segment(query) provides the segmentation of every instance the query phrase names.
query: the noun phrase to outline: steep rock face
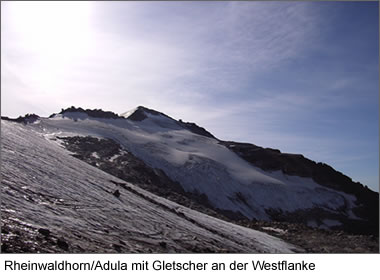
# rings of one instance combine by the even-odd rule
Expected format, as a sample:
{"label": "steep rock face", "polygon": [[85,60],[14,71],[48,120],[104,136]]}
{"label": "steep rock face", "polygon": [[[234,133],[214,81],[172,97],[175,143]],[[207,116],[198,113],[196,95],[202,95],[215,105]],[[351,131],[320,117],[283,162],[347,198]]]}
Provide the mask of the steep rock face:
{"label": "steep rock face", "polygon": [[[307,177],[311,178],[319,184],[335,190],[354,195],[357,198],[358,206],[352,210],[358,216],[365,220],[366,222],[361,221],[351,222],[346,221],[346,230],[356,233],[360,232],[370,234],[378,235],[379,219],[379,194],[371,190],[367,187],[357,182],[353,182],[352,179],[338,171],[334,170],[331,166],[323,163],[317,163],[299,154],[292,154],[282,153],[277,149],[264,148],[248,143],[241,143],[229,141],[221,141],[220,143],[227,147],[252,164],[264,170],[273,171],[279,170],[286,174],[293,176]],[[308,213],[302,213],[300,211],[298,215],[293,214],[288,217],[282,216],[281,218],[281,213],[276,213],[277,219],[284,220],[294,219],[300,215],[306,217],[312,216]],[[316,215],[322,216],[322,213],[316,213]]]}
{"label": "steep rock face", "polygon": [[[60,113],[58,113],[62,115],[66,115],[70,116],[71,115],[67,113],[81,113],[85,114],[90,117],[97,118],[113,119],[117,119],[124,118],[112,112],[108,111],[104,111],[100,109],[87,109],[85,110],[80,107],[77,108],[73,106],[66,109],[62,109]],[[49,117],[53,117],[57,115],[57,114],[53,114]]]}
{"label": "steep rock face", "polygon": [[214,136],[204,128],[197,125],[197,124],[189,122],[184,122],[181,120],[179,120],[179,124],[183,127],[187,129],[196,134],[216,139],[215,136]]}

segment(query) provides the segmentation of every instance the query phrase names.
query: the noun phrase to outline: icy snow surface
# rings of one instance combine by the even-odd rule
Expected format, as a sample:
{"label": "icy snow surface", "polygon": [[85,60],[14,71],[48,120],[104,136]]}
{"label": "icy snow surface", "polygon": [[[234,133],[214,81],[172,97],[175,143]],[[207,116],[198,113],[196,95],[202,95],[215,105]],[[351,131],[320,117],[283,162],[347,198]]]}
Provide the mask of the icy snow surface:
{"label": "icy snow surface", "polygon": [[[62,131],[70,131],[77,130],[77,133],[92,134],[108,137],[115,134],[122,143],[134,142],[143,145],[155,138],[162,139],[162,134],[149,137],[141,128],[134,128],[130,122],[119,123],[115,121],[103,122],[88,120],[75,124],[70,120],[44,120],[35,127],[2,121],[2,205],[2,213],[13,219],[36,228],[48,228],[52,234],[63,237],[68,241],[70,250],[74,252],[79,249],[86,252],[114,252],[112,244],[119,244],[123,252],[145,252],[149,249],[156,250],[164,246],[168,251],[179,252],[191,251],[195,248],[208,249],[212,251],[225,250],[235,252],[291,252],[298,249],[279,239],[260,232],[225,222],[189,209],[150,193],[114,177],[73,157],[62,147],[54,143],[54,139],[45,137],[46,133],[57,133],[62,136]],[[117,188],[121,194],[119,199],[112,194]],[[176,139],[183,138],[173,133]]]}
{"label": "icy snow surface", "polygon": [[[290,212],[300,209],[309,209],[315,207],[321,207],[327,210],[335,210],[348,204],[348,209],[353,207],[356,200],[354,196],[332,190],[316,183],[311,179],[285,175],[281,171],[267,172],[253,166],[222,145],[218,144],[218,140],[195,134],[178,125],[176,121],[161,115],[154,115],[146,113],[148,117],[142,121],[132,121],[125,119],[100,119],[84,117],[81,113],[69,113],[71,114],[58,115],[51,119],[41,119],[41,123],[29,125],[44,134],[71,135],[88,135],[98,137],[111,138],[119,143],[151,167],[162,169],[172,180],[177,181],[188,191],[197,191],[206,195],[212,204],[217,208],[239,212],[247,217],[267,220],[270,218],[264,210],[271,208]],[[347,215],[354,217],[349,209]]]}

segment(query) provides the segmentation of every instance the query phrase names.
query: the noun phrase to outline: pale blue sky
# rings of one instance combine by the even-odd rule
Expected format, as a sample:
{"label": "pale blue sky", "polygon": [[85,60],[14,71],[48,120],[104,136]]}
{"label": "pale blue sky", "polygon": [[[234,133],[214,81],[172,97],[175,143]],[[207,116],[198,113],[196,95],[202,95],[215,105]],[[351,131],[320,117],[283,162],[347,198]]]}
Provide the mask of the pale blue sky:
{"label": "pale blue sky", "polygon": [[284,152],[301,153],[313,160],[327,164],[378,191],[379,169],[378,97],[379,93],[379,33],[378,2],[213,2],[45,2],[41,3],[1,2],[1,91],[1,114],[13,117],[33,112],[45,117],[71,105],[109,110],[120,114],[140,104],[163,112],[177,119],[196,122],[221,139],[249,142],[266,147],[277,148]]}

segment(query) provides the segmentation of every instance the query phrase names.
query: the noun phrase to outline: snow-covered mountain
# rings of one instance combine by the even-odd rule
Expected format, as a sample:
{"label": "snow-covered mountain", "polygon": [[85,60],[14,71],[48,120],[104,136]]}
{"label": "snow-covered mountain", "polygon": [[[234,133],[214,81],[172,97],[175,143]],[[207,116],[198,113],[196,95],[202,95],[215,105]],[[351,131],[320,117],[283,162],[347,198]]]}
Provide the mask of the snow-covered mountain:
{"label": "snow-covered mountain", "polygon": [[277,238],[264,233],[222,221],[187,208],[147,192],[136,186],[108,174],[71,156],[69,152],[58,145],[52,136],[52,126],[47,131],[45,122],[61,121],[57,118],[53,120],[41,120],[39,128],[5,121],[1,121],[2,149],[2,201],[1,205],[2,233],[2,252],[92,252],[96,253],[119,252],[284,252],[296,252],[302,250]]}
{"label": "snow-covered mountain", "polygon": [[[73,180],[83,187],[82,192],[87,193],[93,184],[89,181],[99,181],[110,192],[113,186],[109,181],[120,182],[116,179],[69,156],[64,147],[76,152],[78,157],[110,173],[135,184],[154,185],[161,190],[167,186],[170,190],[181,189],[177,192],[187,200],[195,198],[194,202],[202,204],[218,214],[234,219],[261,220],[268,221],[277,220],[303,223],[313,227],[339,229],[360,233],[378,234],[378,193],[373,192],[326,165],[316,163],[298,155],[288,155],[272,149],[264,149],[255,145],[222,141],[214,137],[211,133],[195,124],[176,120],[162,113],[140,106],[119,116],[111,112],[104,112],[100,110],[85,110],[72,107],[46,118],[38,118],[21,124],[2,121],[3,154],[10,156],[4,158],[14,163],[11,169],[19,168],[18,172],[33,178],[33,171],[22,165],[17,158],[27,157],[28,161],[37,157],[34,147],[38,147],[46,165],[53,170],[60,170],[55,173],[60,179],[43,187],[53,191],[58,182],[71,193],[77,188]],[[128,187],[125,191],[132,189],[172,209],[174,204],[124,182]],[[107,148],[91,150],[90,141],[98,143],[94,139],[110,140],[104,146],[116,145],[111,154],[101,154]],[[193,219],[212,219],[205,224],[215,224],[215,228],[225,227],[214,219],[185,208],[179,209],[185,209]],[[76,171],[74,179],[70,179],[61,174],[65,168]],[[35,181],[45,178],[49,181],[54,177],[51,170]],[[11,180],[6,174],[8,170],[2,168],[3,180]],[[78,171],[90,169],[92,174],[80,175]],[[95,205],[91,197],[80,203]],[[20,182],[16,181],[7,183],[9,188]],[[28,150],[25,140],[33,139]],[[16,157],[12,151],[21,149]],[[55,166],[57,161],[61,163],[60,167]],[[24,119],[20,118],[16,121],[22,123]],[[43,165],[39,170],[49,168]],[[87,139],[87,144],[79,139]],[[53,158],[53,163],[49,163],[49,158]],[[114,200],[111,194],[107,199]],[[51,152],[48,156],[44,150]],[[82,196],[80,192],[74,195]],[[98,202],[100,198],[94,198]]]}

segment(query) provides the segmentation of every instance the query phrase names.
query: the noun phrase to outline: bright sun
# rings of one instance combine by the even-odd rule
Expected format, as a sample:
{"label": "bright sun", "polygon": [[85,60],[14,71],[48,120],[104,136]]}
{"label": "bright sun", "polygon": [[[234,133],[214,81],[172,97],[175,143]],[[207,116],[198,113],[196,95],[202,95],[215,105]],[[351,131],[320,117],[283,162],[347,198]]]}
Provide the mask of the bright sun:
{"label": "bright sun", "polygon": [[45,86],[54,86],[64,73],[70,72],[74,62],[89,50],[93,44],[91,38],[91,24],[90,20],[91,2],[71,1],[45,1],[37,2],[27,1],[23,2],[8,2],[8,11],[6,25],[7,23],[7,30],[11,30],[12,37],[17,44],[23,46],[29,58],[33,59],[32,64],[35,70],[31,76],[24,78],[30,80],[30,83],[42,84]]}
{"label": "bright sun", "polygon": [[56,53],[65,56],[69,55],[80,50],[86,46],[88,42],[89,29],[90,3],[78,1],[51,1],[31,2],[28,1],[24,2],[12,2],[10,18],[13,27],[22,41],[32,50],[46,51],[47,54]]}

